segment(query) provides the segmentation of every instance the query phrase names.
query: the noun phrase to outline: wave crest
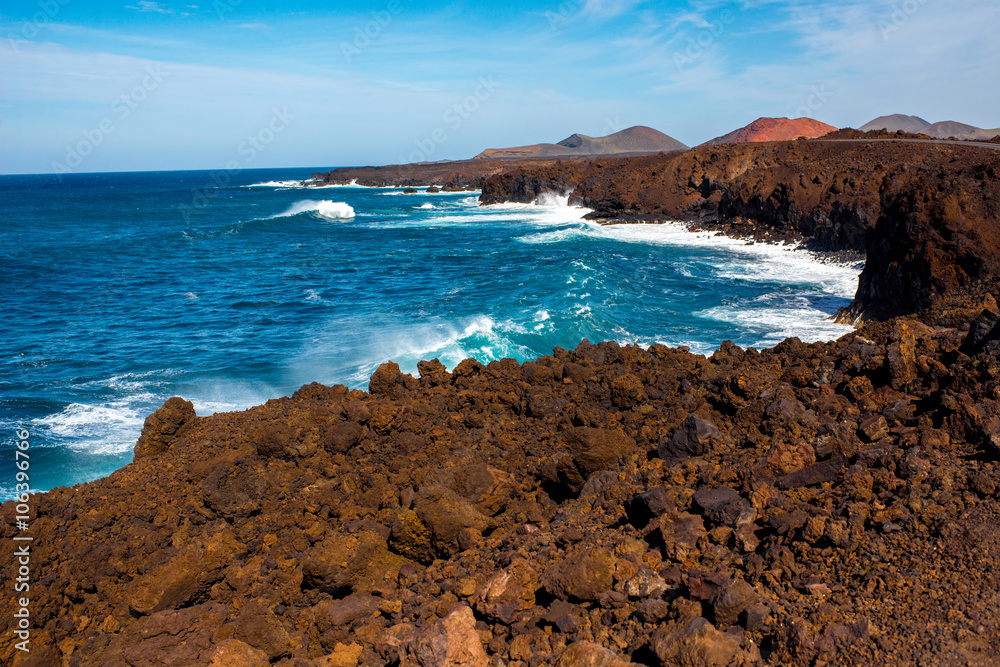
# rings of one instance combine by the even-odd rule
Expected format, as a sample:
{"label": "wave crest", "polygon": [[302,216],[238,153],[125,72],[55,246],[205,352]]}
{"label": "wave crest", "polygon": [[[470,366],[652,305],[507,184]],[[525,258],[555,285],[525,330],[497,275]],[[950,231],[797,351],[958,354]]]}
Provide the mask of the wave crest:
{"label": "wave crest", "polygon": [[331,200],[303,200],[293,204],[284,212],[270,217],[273,218],[288,217],[308,213],[326,220],[339,220],[352,219],[356,216],[353,207],[343,202],[335,202]]}

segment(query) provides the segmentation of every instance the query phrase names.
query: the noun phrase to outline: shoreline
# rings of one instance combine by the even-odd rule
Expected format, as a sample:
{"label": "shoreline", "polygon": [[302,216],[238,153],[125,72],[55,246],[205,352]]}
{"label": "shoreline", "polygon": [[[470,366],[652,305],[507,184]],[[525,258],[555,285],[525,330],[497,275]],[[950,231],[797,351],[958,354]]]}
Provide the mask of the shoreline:
{"label": "shoreline", "polygon": [[[553,661],[573,646],[610,645],[625,664],[653,665],[678,642],[694,653],[711,646],[743,664],[810,664],[819,654],[848,665],[910,662],[914,646],[933,645],[937,661],[950,664],[959,655],[988,655],[1000,625],[1000,609],[979,594],[1000,591],[991,566],[1000,556],[971,546],[1000,542],[999,433],[986,422],[956,421],[949,398],[958,389],[970,408],[992,415],[994,400],[978,375],[999,371],[991,340],[966,327],[985,295],[1000,294],[1000,281],[951,299],[921,321],[910,318],[864,328],[835,342],[804,344],[791,340],[759,352],[725,345],[707,359],[675,348],[585,344],[526,363],[464,361],[452,371],[424,361],[413,378],[387,362],[372,375],[368,393],[314,384],[245,412],[196,417],[190,404],[174,397],[147,420],[133,463],[102,480],[34,496],[32,571],[50,574],[31,599],[37,616],[50,619],[34,648],[58,659],[80,655],[86,664],[106,664],[155,651],[185,664],[205,664],[234,641],[313,667],[353,645],[362,665],[391,666],[413,645],[457,638],[448,628],[486,626],[479,650],[513,663],[524,649]],[[952,597],[984,609],[976,620],[937,611],[932,592],[944,576]],[[165,622],[191,629],[177,636],[159,632]],[[5,522],[0,550],[9,549],[14,528]],[[80,586],[94,586],[102,595],[73,596]],[[99,624],[86,632],[83,615]],[[960,628],[967,640],[949,644]]]}
{"label": "shoreline", "polygon": [[[103,479],[34,496],[32,571],[48,575],[32,589],[33,617],[43,619],[34,648],[50,663],[134,664],[153,654],[178,664],[221,662],[234,651],[280,665],[361,664],[388,667],[439,645],[519,667],[535,659],[557,664],[575,655],[625,665],[671,664],[716,655],[718,664],[884,664],[989,662],[1000,647],[1000,496],[1000,273],[991,262],[1000,234],[991,194],[1000,163],[955,164],[899,147],[899,189],[883,197],[881,173],[848,147],[791,142],[777,146],[693,151],[694,155],[602,162],[613,174],[574,172],[580,165],[525,169],[484,181],[483,197],[517,200],[575,178],[578,198],[603,215],[659,209],[693,220],[705,235],[752,230],[751,242],[834,244],[825,261],[856,260],[861,230],[867,259],[855,301],[869,317],[851,333],[829,342],[805,343],[792,338],[761,351],[724,344],[707,358],[680,348],[584,342],[528,362],[463,360],[449,372],[439,361],[421,361],[413,377],[387,361],[372,374],[367,392],[315,383],[246,411],[198,417],[189,402],[174,397],[147,419],[132,463]],[[694,170],[653,193],[642,180],[665,165]],[[983,196],[947,206],[934,195],[944,184]],[[15,525],[3,523],[0,556],[11,558]],[[748,156],[761,164],[740,176],[718,176]],[[980,221],[974,238],[964,234],[955,210]],[[834,171],[845,151],[865,169]],[[5,631],[0,661],[14,656],[12,633]],[[975,258],[980,274],[962,273]]]}

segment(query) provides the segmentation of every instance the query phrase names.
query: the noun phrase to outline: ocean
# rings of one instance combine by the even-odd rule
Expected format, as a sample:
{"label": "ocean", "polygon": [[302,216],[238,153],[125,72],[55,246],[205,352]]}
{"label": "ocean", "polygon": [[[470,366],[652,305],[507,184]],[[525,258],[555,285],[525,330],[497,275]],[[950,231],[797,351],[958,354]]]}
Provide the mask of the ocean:
{"label": "ocean", "polygon": [[680,224],[603,226],[582,219],[587,209],[571,207],[555,192],[535,205],[478,206],[478,192],[404,194],[402,188],[298,187],[318,169],[248,170],[222,180],[208,171],[0,177],[0,281],[0,496],[13,497],[15,431],[30,432],[30,484],[39,491],[101,478],[128,463],[145,418],[175,394],[192,401],[199,415],[250,408],[315,381],[364,389],[377,365],[391,359],[415,375],[418,360],[439,358],[449,369],[468,356],[485,362],[510,357],[524,361],[588,340],[687,347],[708,355],[725,340],[761,349],[794,335],[805,341],[831,340],[851,330],[828,319],[854,295],[861,266],[821,262],[805,251],[689,232]]}

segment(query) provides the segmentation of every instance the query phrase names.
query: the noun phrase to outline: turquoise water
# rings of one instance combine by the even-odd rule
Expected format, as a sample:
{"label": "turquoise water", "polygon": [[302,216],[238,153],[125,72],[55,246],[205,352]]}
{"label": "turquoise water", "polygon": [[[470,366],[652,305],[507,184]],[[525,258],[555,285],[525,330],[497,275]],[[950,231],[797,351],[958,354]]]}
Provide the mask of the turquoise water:
{"label": "turquoise water", "polygon": [[319,169],[245,171],[220,188],[209,171],[115,174],[0,177],[0,258],[3,268],[0,296],[0,492],[7,498],[14,483],[13,432],[20,427],[31,432],[31,485],[38,490],[96,479],[127,463],[145,417],[174,394],[193,401],[199,415],[250,407],[314,381],[365,388],[372,370],[389,358],[413,374],[418,360],[438,357],[450,368],[463,358],[527,360],[586,339],[690,346],[694,352],[709,353],[727,338],[742,346],[770,346],[791,335],[807,341],[833,339],[849,330],[827,319],[853,296],[860,267],[818,263],[806,253],[689,233],[679,225],[601,226],[581,220],[585,210],[566,206],[564,197],[546,197],[543,205],[478,206],[477,193],[403,194],[401,189],[290,187]]}

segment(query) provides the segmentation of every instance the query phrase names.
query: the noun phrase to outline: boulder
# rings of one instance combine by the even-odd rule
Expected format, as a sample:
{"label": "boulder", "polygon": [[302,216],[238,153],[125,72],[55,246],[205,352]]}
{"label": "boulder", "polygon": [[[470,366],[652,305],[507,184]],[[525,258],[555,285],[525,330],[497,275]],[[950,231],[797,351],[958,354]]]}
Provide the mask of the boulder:
{"label": "boulder", "polygon": [[292,642],[281,622],[274,612],[255,601],[249,601],[242,609],[236,622],[236,638],[254,648],[263,652],[268,662],[276,660],[291,653],[292,649]]}
{"label": "boulder", "polygon": [[595,643],[583,639],[570,645],[560,656],[555,667],[627,667],[633,663],[622,659],[615,653]]}
{"label": "boulder", "polygon": [[210,587],[222,578],[224,568],[245,552],[245,547],[237,541],[231,530],[224,530],[204,541],[190,544],[165,563],[135,578],[128,587],[127,603],[134,614],[146,615],[165,610],[175,609],[197,603],[207,598]]}
{"label": "boulder", "polygon": [[563,600],[595,601],[605,592],[611,590],[617,559],[606,549],[585,550],[549,567],[540,578],[541,585],[550,593]]}
{"label": "boulder", "polygon": [[227,639],[213,646],[206,656],[208,667],[268,667],[270,663],[266,652],[235,639]]}
{"label": "boulder", "polygon": [[305,553],[302,563],[303,585],[307,588],[315,588],[337,596],[364,587],[360,585],[364,580],[366,572],[378,564],[380,552],[385,550],[387,540],[380,534],[373,531],[360,531],[350,534],[334,533]]}
{"label": "boulder", "polygon": [[665,555],[676,562],[683,563],[694,559],[699,552],[703,549],[707,534],[702,517],[684,512],[666,514],[660,517],[660,531],[663,539]]}
{"label": "boulder", "polygon": [[702,511],[705,517],[714,523],[719,525],[734,526],[744,513],[751,511],[751,505],[735,491],[727,487],[722,487],[714,489],[702,488],[695,492],[693,501]]}
{"label": "boulder", "polygon": [[379,613],[379,600],[368,593],[355,593],[340,600],[336,600],[319,605],[315,612],[316,624],[320,631],[325,633],[331,630],[348,630],[356,621],[363,620]]}
{"label": "boulder", "polygon": [[635,441],[619,429],[614,430],[588,427],[572,427],[564,433],[564,448],[542,467],[541,475],[546,481],[557,484],[573,494],[579,494],[588,478],[595,472],[616,469],[622,464],[625,458],[635,448]]}
{"label": "boulder", "polygon": [[523,560],[518,560],[488,579],[476,597],[475,608],[478,613],[490,619],[509,625],[517,618],[520,613],[531,609],[535,606],[536,593],[539,587],[538,573]]}
{"label": "boulder", "polygon": [[196,419],[196,414],[192,403],[179,397],[172,397],[166,401],[162,407],[146,418],[141,434],[134,448],[134,459],[138,460],[145,457],[160,454],[170,449],[182,428]]}
{"label": "boulder", "polygon": [[400,648],[400,667],[487,667],[489,660],[475,627],[476,621],[471,609],[464,605],[458,607],[445,617],[427,625],[411,640]]}
{"label": "boulder", "polygon": [[378,396],[392,397],[396,396],[398,389],[406,383],[403,375],[400,371],[398,364],[391,361],[381,364],[372,376],[369,385],[369,392],[373,397]]}
{"label": "boulder", "polygon": [[984,351],[994,352],[1000,352],[1000,315],[985,308],[970,325],[969,331],[962,344],[961,349],[964,353],[971,355]]}
{"label": "boulder", "polygon": [[322,446],[328,451],[332,453],[344,453],[348,451],[359,443],[364,433],[364,427],[357,423],[350,421],[335,423],[328,428],[321,442]]}
{"label": "boulder", "polygon": [[668,625],[654,633],[651,644],[656,655],[664,665],[682,665],[686,667],[730,667],[760,664],[759,653],[754,655],[742,649],[739,641],[736,637],[720,632],[704,618],[698,617],[683,625]]}
{"label": "boulder", "polygon": [[714,424],[696,414],[691,414],[682,424],[675,429],[669,438],[661,442],[658,453],[661,458],[671,463],[692,456],[699,456],[707,452],[712,443],[722,440],[722,434]]}
{"label": "boulder", "polygon": [[656,518],[675,509],[674,504],[665,488],[659,487],[630,498],[625,504],[625,510],[630,522],[637,528],[644,529],[652,519]]}
{"label": "boulder", "polygon": [[740,616],[749,606],[757,601],[758,596],[752,585],[740,579],[725,584],[715,597],[713,604],[715,623],[720,626],[727,626],[735,624]]}

